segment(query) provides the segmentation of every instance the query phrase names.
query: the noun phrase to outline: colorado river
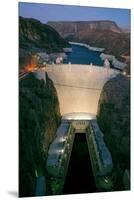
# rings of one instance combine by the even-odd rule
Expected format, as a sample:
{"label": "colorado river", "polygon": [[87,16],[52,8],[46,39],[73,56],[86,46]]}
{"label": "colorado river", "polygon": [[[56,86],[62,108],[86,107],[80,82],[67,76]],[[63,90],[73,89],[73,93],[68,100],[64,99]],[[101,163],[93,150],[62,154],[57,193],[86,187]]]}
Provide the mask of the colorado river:
{"label": "colorado river", "polygon": [[93,63],[91,64],[103,66],[103,62],[100,57],[101,52],[100,54],[100,52],[88,50],[87,48],[77,45],[71,45],[72,47],[72,52],[68,53],[67,54],[67,60],[65,60],[65,63],[67,63],[71,62],[73,64],[88,64]]}

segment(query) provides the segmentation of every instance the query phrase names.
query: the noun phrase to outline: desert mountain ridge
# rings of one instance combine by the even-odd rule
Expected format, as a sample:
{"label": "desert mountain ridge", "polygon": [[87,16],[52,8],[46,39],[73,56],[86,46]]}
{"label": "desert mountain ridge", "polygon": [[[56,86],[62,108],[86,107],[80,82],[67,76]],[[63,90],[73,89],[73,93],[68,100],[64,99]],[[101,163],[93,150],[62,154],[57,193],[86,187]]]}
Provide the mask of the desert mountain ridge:
{"label": "desert mountain ridge", "polygon": [[86,31],[101,30],[110,30],[114,32],[121,33],[122,31],[122,30],[116,23],[116,22],[109,20],[99,20],[97,21],[51,21],[47,23],[47,24],[51,26],[56,30],[63,36],[65,36],[74,32],[77,33],[75,32],[80,32],[84,30],[84,32],[86,27]]}
{"label": "desert mountain ridge", "polygon": [[101,48],[105,48],[106,52],[106,53],[115,55],[120,60],[122,55],[130,55],[130,31],[127,30],[127,31],[118,26],[116,22],[108,20],[99,20],[97,21],[62,21],[48,22],[47,24],[53,28],[64,38],[69,41],[86,43],[87,44],[94,46],[100,47]]}

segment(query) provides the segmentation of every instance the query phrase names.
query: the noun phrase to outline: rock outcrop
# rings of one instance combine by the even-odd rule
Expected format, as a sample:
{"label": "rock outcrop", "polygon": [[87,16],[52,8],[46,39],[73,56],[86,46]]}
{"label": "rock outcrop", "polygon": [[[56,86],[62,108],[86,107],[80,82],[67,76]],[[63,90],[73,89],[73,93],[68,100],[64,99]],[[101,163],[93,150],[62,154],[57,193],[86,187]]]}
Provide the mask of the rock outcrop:
{"label": "rock outcrop", "polygon": [[20,88],[19,95],[20,99],[19,104],[19,193],[20,197],[26,197],[35,195],[35,191],[36,179],[39,176],[46,176],[46,172],[45,165],[48,149],[49,146],[55,136],[56,130],[60,122],[60,117],[59,105],[56,91],[51,80],[47,77],[46,84],[44,88],[44,81],[36,79],[31,72],[26,78],[20,81]]}
{"label": "rock outcrop", "polygon": [[60,36],[58,32],[57,32],[51,27],[49,25],[43,24],[39,21],[38,20],[20,17],[19,18],[19,55],[20,69],[23,69],[27,63],[28,64],[31,60],[33,54],[34,55],[39,52],[53,53],[58,52],[63,52],[63,48],[68,47],[70,46],[67,41]]}
{"label": "rock outcrop", "polygon": [[20,48],[28,49],[30,50],[37,51],[41,49],[48,52],[56,52],[61,51],[64,47],[68,46],[68,43],[51,27],[49,25],[43,24],[39,21],[34,19],[30,19],[21,17],[19,19],[19,42]]}
{"label": "rock outcrop", "polygon": [[118,170],[118,177],[115,182],[116,188],[115,187],[116,191],[117,189],[121,190],[122,189],[121,184],[123,182],[122,178],[125,170],[130,170],[130,82],[129,78],[121,75],[116,76],[118,77],[112,79],[105,84],[99,100],[98,112],[97,117],[99,125],[103,132],[105,136],[105,141],[112,155],[113,160],[116,173]]}

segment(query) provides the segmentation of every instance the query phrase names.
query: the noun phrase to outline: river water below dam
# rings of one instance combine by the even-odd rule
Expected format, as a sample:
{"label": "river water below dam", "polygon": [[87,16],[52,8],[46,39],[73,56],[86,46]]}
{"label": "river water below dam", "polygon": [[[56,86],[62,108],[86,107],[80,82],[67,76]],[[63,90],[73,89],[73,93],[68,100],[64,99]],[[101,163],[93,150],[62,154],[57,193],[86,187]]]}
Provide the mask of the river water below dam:
{"label": "river water below dam", "polygon": [[67,174],[64,187],[64,194],[72,194],[87,193],[91,193],[96,191],[95,183],[93,175],[92,169],[88,147],[86,139],[86,135],[83,133],[76,133],[73,146],[72,152],[70,160]]}
{"label": "river water below dam", "polygon": [[73,52],[67,53],[67,59],[63,62],[68,63],[69,63],[69,62],[73,64],[89,64],[93,63],[91,64],[96,65],[103,66],[103,62],[100,57],[100,55],[101,53],[97,51],[88,50],[86,47],[78,46],[80,45],[71,45],[72,47],[72,51]]}

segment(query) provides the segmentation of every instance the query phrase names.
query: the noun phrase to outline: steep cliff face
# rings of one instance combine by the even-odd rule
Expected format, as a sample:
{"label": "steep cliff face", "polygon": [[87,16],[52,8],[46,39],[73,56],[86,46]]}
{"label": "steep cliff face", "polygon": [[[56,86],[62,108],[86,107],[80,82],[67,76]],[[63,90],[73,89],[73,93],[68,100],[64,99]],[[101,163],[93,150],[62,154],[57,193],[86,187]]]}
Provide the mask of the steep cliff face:
{"label": "steep cliff face", "polygon": [[114,55],[120,59],[120,55],[125,54],[129,55],[130,54],[129,50],[130,46],[130,37],[129,33],[124,33],[121,29],[115,22],[106,20],[107,21],[92,21],[82,22],[84,21],[78,22],[48,22],[48,24],[54,28],[56,30],[65,38],[69,41],[71,41],[84,42],[93,46],[96,46],[101,47],[106,49],[106,52]]}
{"label": "steep cliff face", "polygon": [[19,64],[20,69],[22,69],[27,65],[25,64],[30,64],[32,57],[32,55],[34,55],[38,52],[45,52],[49,53],[58,52],[62,52],[64,47],[68,47],[69,45],[67,41],[60,36],[58,32],[57,32],[51,27],[49,25],[43,24],[39,21],[34,19],[30,19],[21,17],[19,17],[19,60],[20,66]]}
{"label": "steep cliff face", "polygon": [[105,21],[77,21],[72,22],[68,21],[58,22],[48,22],[48,25],[52,26],[52,27],[60,33],[63,37],[68,37],[66,36],[82,33],[84,33],[86,29],[86,32],[89,32],[98,30],[100,31],[104,30],[108,30],[119,33],[121,32],[121,30],[117,25],[116,23],[112,21],[107,20]]}
{"label": "steep cliff face", "polygon": [[22,48],[32,51],[38,51],[41,49],[48,52],[59,51],[61,51],[63,47],[68,46],[68,43],[51,27],[49,25],[43,24],[39,21],[34,19],[29,19],[21,17],[19,19],[19,47]]}
{"label": "steep cliff face", "polygon": [[44,81],[36,79],[32,73],[24,79],[20,81],[20,88],[19,95],[20,99],[19,104],[19,194],[21,197],[30,196],[34,196],[35,192],[36,176],[46,176],[45,164],[48,148],[53,139],[54,139],[57,127],[59,124],[61,116],[60,117],[59,105],[57,97],[56,91],[51,80],[47,76],[47,82],[44,88]]}
{"label": "steep cliff face", "polygon": [[116,171],[119,170],[120,175],[116,181],[117,186],[119,179],[122,183],[122,177],[125,169],[130,169],[130,80],[122,75],[118,75],[117,77],[107,82],[104,87],[100,97],[97,117],[100,127],[104,133],[105,137],[105,140],[111,152],[114,164]]}

